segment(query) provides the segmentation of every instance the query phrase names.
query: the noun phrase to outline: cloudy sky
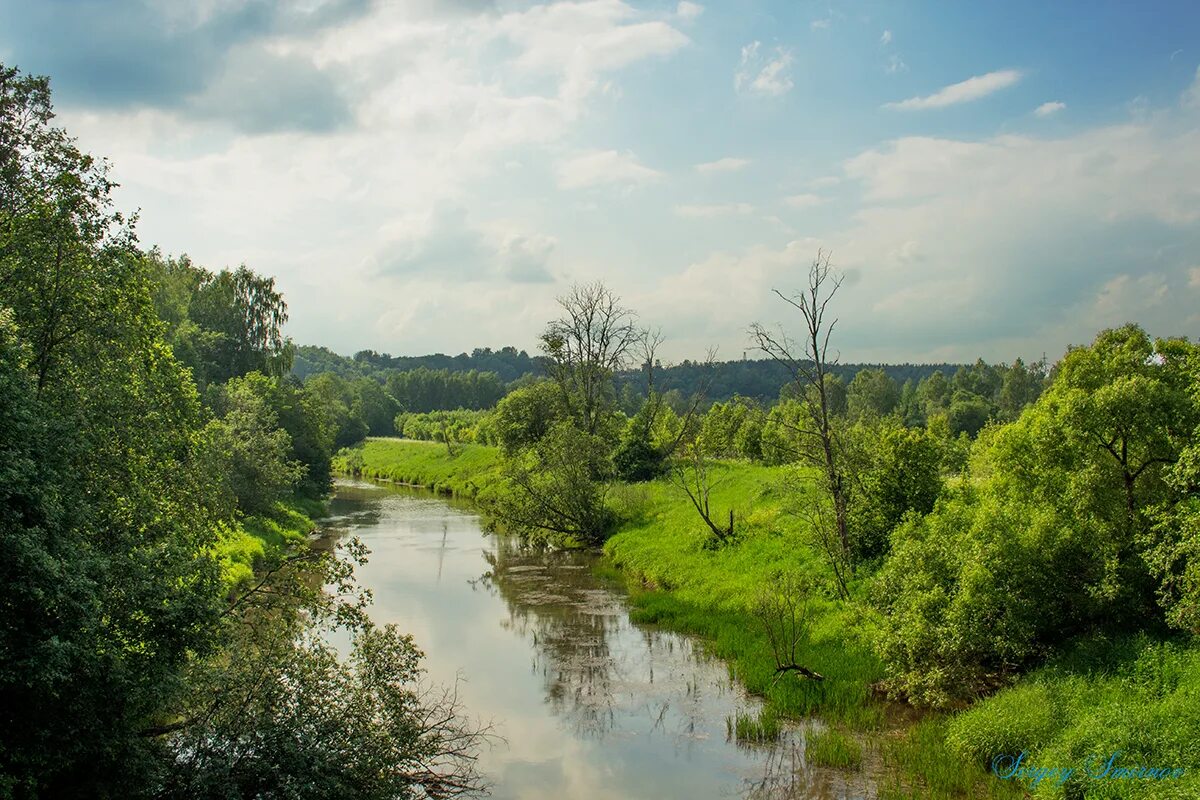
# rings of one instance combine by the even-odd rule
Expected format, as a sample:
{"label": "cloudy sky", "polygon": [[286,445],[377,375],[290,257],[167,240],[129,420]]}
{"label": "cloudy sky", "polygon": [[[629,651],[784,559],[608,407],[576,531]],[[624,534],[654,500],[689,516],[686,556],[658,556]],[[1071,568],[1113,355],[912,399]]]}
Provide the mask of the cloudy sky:
{"label": "cloudy sky", "polygon": [[242,263],[278,278],[292,309],[291,334],[298,342],[411,354],[513,344],[531,349],[559,294],[574,281],[602,278],[651,324],[663,326],[670,358],[695,357],[714,344],[725,357],[741,357],[749,323],[787,321],[786,309],[770,290],[796,288],[818,247],[828,248],[848,278],[839,297],[837,343],[845,360],[906,361],[1054,356],[1106,326],[1134,319],[1158,335],[1200,335],[1200,7],[1193,2],[1113,3],[713,2],[631,3],[603,0],[539,4],[458,0],[309,0],[305,2],[0,0],[0,61],[51,76],[61,121],[87,150],[111,159],[123,207],[141,209],[140,239],[214,268]]}

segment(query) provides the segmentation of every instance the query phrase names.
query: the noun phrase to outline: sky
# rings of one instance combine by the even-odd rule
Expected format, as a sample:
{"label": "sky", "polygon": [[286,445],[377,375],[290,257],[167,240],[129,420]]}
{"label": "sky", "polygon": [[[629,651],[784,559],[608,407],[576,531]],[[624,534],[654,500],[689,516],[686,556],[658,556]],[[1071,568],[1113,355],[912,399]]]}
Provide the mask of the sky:
{"label": "sky", "polygon": [[753,356],[746,329],[754,322],[798,328],[773,290],[797,291],[819,248],[843,274],[833,345],[844,361],[916,362],[1059,357],[1067,345],[1088,343],[1101,328],[1136,321],[1157,336],[1200,336],[1200,3],[866,2],[488,2],[484,0],[205,0],[188,4],[164,0],[0,0],[0,62],[51,78],[59,120],[86,151],[110,159],[120,207],[140,210],[139,240],[213,269],[242,264],[276,278],[291,308],[288,332],[299,344],[321,344],[346,354],[367,348],[399,355],[513,345],[530,350],[571,283],[602,279],[647,326],[663,328],[666,358]]}

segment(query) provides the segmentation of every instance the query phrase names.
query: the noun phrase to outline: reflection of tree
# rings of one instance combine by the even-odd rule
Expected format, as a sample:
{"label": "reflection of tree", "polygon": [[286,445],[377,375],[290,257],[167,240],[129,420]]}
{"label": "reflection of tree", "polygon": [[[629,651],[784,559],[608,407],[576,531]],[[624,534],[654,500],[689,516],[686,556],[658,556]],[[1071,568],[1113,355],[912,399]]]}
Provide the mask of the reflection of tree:
{"label": "reflection of tree", "polygon": [[473,584],[495,589],[510,613],[505,625],[534,644],[533,670],[542,674],[549,702],[555,714],[571,721],[579,734],[600,739],[613,729],[617,711],[615,688],[627,678],[609,645],[609,636],[619,628],[624,611],[612,593],[597,586],[590,569],[594,555],[571,551],[552,551],[523,546],[513,537],[496,537],[496,552],[483,554],[491,569]]}

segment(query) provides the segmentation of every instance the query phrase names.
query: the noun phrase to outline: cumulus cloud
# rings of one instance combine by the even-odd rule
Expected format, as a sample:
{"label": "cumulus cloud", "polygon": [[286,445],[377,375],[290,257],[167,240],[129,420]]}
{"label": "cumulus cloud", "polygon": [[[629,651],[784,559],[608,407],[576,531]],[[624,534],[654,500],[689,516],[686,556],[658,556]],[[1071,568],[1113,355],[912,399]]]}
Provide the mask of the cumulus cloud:
{"label": "cumulus cloud", "polygon": [[693,20],[702,14],[704,10],[703,6],[687,0],[682,0],[678,5],[676,9],[676,15],[683,20],[688,21]]}
{"label": "cumulus cloud", "polygon": [[775,48],[772,58],[763,55],[761,42],[755,41],[742,48],[739,66],[735,74],[734,88],[740,92],[769,96],[780,96],[791,90],[794,86],[790,73],[793,58],[790,52],[780,47]]}
{"label": "cumulus cloud", "polygon": [[887,45],[891,43],[893,36],[891,30],[884,30],[880,38],[880,45]]}
{"label": "cumulus cloud", "polygon": [[888,103],[883,107],[901,110],[922,110],[940,108],[980,99],[1000,90],[1016,84],[1022,78],[1022,73],[1017,70],[1008,69],[986,73],[945,87],[931,95],[914,97],[902,101]]}
{"label": "cumulus cloud", "polygon": [[709,174],[725,172],[731,172],[740,170],[750,163],[749,159],[733,157],[725,157],[714,161],[702,163],[696,165],[695,170],[703,174]]}
{"label": "cumulus cloud", "polygon": [[[211,3],[196,5],[160,3],[73,3],[67,11],[58,4],[0,4],[0,29],[9,35],[13,58],[24,70],[52,75],[57,102],[100,111],[158,108],[201,117],[222,117],[240,129],[255,132],[298,129],[329,130],[345,121],[347,108],[334,79],[309,60],[270,52],[269,44],[291,37],[312,36],[327,28],[349,22],[367,12],[369,4],[360,0],[336,0],[317,4],[258,3],[252,4]],[[239,96],[236,87],[244,82],[247,96]]]}
{"label": "cumulus cloud", "polygon": [[1047,117],[1053,115],[1066,108],[1066,104],[1058,101],[1050,101],[1040,105],[1034,110],[1034,114],[1039,117]]}
{"label": "cumulus cloud", "polygon": [[660,178],[662,173],[640,164],[631,153],[612,150],[601,151],[597,150],[580,154],[559,163],[557,169],[558,184],[561,188],[578,189],[610,184],[633,185],[654,181]]}
{"label": "cumulus cloud", "polygon": [[444,205],[424,215],[416,215],[398,220],[382,227],[385,241],[367,260],[368,273],[378,277],[400,277],[429,276],[458,281],[481,281],[499,279],[521,283],[537,283],[551,281],[547,263],[557,244],[554,237],[472,225],[464,208]]}

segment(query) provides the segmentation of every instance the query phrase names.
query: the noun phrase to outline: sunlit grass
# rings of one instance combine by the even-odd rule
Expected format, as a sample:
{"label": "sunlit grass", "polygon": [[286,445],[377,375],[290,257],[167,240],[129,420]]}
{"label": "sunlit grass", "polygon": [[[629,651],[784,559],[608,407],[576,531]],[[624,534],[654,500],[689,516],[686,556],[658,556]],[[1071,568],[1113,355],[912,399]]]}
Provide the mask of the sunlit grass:
{"label": "sunlit grass", "polygon": [[[373,437],[352,449],[338,454],[333,461],[333,470],[342,474],[349,472],[352,459],[357,462],[358,473],[361,477],[422,486],[443,494],[472,498],[493,479],[500,466],[500,452],[496,448],[473,444],[455,444],[452,455],[444,443]],[[356,452],[361,458],[353,459]]]}

